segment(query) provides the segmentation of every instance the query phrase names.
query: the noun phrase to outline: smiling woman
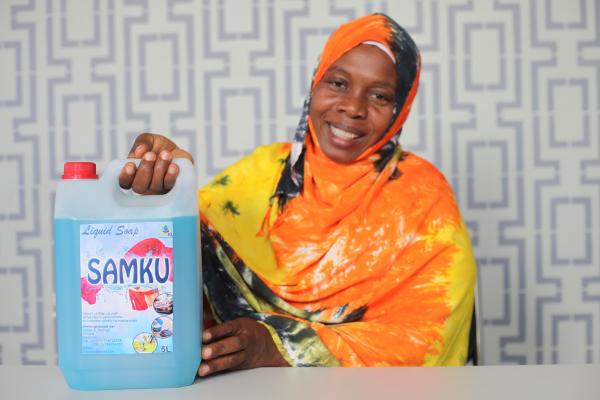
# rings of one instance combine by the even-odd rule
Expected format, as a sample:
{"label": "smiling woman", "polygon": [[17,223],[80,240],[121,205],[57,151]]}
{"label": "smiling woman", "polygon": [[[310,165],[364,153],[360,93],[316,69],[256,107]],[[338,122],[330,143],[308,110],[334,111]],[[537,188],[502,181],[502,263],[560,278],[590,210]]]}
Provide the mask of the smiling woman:
{"label": "smiling woman", "polygon": [[[430,163],[400,148],[399,137],[417,91],[420,68],[419,50],[405,30],[385,15],[373,14],[342,25],[332,34],[324,48],[292,143],[278,143],[261,147],[215,177],[211,183],[200,190],[199,205],[201,220],[204,290],[211,314],[207,316],[200,376],[224,370],[271,366],[323,366],[462,365],[466,360],[475,282],[475,265],[468,234],[447,181]],[[141,193],[164,193],[174,185],[178,170],[170,161],[177,156],[192,157],[161,135],[142,134],[134,144],[130,156],[143,158],[138,168],[132,162],[125,167],[120,178],[121,185]]]}

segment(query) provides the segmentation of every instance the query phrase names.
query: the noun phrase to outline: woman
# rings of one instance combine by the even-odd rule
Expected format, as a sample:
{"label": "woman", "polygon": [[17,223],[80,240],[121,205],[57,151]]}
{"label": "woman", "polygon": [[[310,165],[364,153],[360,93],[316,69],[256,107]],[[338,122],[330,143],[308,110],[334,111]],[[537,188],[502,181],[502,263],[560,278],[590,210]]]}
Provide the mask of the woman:
{"label": "woman", "polygon": [[[324,47],[293,143],[262,146],[215,177],[213,181],[199,192],[202,238],[204,293],[217,324],[204,330],[200,376],[224,370],[270,366],[461,365],[466,361],[475,279],[475,265],[467,232],[447,182],[435,167],[415,155],[402,151],[398,140],[418,87],[420,58],[416,45],[405,31],[386,15],[373,14],[338,27]],[[171,158],[192,156],[161,135],[142,134],[135,142],[130,156],[143,158],[139,167],[127,163],[120,177],[121,186],[142,193],[163,193],[173,187],[178,171]]]}

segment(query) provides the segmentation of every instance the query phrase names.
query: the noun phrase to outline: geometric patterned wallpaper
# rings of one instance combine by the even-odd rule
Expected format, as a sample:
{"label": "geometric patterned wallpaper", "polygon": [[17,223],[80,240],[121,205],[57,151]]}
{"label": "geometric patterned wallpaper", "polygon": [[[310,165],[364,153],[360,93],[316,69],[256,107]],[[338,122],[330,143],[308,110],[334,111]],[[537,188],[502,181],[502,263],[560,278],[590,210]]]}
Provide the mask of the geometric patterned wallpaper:
{"label": "geometric patterned wallpaper", "polygon": [[422,51],[422,85],[402,138],[404,147],[436,163],[452,185],[472,236],[478,264],[481,352],[485,364],[600,363],[600,2],[596,0],[398,0],[379,1],[291,0],[169,0],[13,0],[0,2],[0,168],[2,175],[0,207],[0,364],[56,364],[52,234],[52,216],[56,184],[65,160],[88,160],[97,162],[101,171],[110,159],[124,158],[136,134],[146,131],[165,133],[194,154],[201,184],[259,144],[291,139],[319,52],[331,30],[349,19],[376,11],[388,13],[410,32]]}

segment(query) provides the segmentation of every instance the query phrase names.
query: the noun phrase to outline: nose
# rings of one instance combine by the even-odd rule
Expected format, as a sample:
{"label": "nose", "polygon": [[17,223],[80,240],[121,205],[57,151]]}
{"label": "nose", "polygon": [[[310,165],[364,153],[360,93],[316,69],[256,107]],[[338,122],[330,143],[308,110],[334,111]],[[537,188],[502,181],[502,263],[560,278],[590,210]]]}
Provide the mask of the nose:
{"label": "nose", "polygon": [[338,105],[338,112],[344,112],[349,117],[355,119],[362,119],[366,118],[367,114],[367,105],[365,97],[360,92],[348,91],[341,100]]}

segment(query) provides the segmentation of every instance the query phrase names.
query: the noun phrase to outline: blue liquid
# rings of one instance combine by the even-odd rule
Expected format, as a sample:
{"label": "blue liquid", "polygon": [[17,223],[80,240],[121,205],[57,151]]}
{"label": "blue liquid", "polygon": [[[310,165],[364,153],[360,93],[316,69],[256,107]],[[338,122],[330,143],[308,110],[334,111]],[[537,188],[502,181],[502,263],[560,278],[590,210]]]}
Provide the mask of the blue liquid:
{"label": "blue liquid", "polygon": [[[110,223],[116,221],[98,220],[54,219],[55,254],[56,314],[59,366],[70,388],[86,390],[108,389],[177,387],[192,384],[194,380],[200,363],[202,311],[200,292],[201,288],[198,264],[198,219],[194,216],[172,218],[174,235],[173,242],[173,257],[175,268],[173,276],[173,288],[174,320],[173,351],[166,353],[136,354],[82,354],[82,339],[80,269],[79,226],[83,223]],[[147,222],[147,220],[119,220],[119,222]],[[160,218],[162,222],[168,219]]]}

